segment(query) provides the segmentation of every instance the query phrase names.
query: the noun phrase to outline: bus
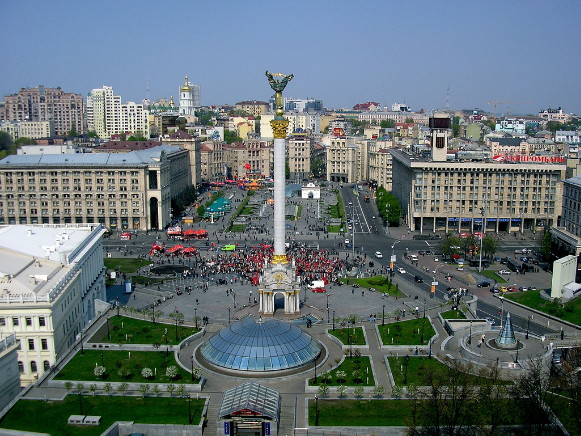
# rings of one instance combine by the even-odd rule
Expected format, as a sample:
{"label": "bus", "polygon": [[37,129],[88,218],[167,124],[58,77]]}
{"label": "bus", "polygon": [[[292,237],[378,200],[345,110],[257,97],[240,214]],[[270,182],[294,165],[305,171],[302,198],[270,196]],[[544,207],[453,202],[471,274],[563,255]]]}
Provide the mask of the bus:
{"label": "bus", "polygon": [[520,273],[521,269],[521,265],[517,260],[508,258],[507,261],[507,267],[512,271],[518,273]]}

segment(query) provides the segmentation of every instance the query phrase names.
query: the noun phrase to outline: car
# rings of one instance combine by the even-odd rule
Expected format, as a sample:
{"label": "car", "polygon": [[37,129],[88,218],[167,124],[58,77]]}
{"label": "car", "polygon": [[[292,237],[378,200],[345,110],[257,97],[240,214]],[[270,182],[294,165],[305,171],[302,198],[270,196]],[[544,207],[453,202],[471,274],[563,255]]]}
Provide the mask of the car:
{"label": "car", "polygon": [[405,274],[406,272],[404,268],[402,267],[398,267],[398,272],[402,274]]}
{"label": "car", "polygon": [[529,289],[530,288],[521,286],[520,288],[519,286],[519,290],[523,292],[525,292],[529,290]]}
{"label": "car", "polygon": [[491,293],[496,294],[500,292],[498,288],[492,287],[491,286],[490,291]]}
{"label": "car", "polygon": [[423,280],[419,275],[415,275],[414,278],[415,282],[419,283],[423,283]]}
{"label": "car", "polygon": [[509,292],[518,292],[518,288],[515,286],[509,286],[508,289]]}
{"label": "car", "polygon": [[420,255],[425,255],[426,254],[425,251],[421,250],[419,250],[418,253]]}
{"label": "car", "polygon": [[439,262],[439,258],[437,257],[435,257],[434,260],[434,262]]}
{"label": "car", "polygon": [[503,270],[505,269],[498,271],[498,274],[505,275],[509,275],[512,273],[508,270]]}
{"label": "car", "polygon": [[326,292],[326,289],[322,287],[316,287],[312,289],[312,292],[317,292],[322,293]]}
{"label": "car", "polygon": [[491,317],[485,317],[485,320],[491,325],[489,326],[494,326],[495,324],[495,320]]}
{"label": "car", "polygon": [[350,240],[349,239],[345,239],[344,243],[346,244],[350,244]]}
{"label": "car", "polygon": [[348,229],[351,230],[352,230],[353,227],[352,224],[348,224]]}
{"label": "car", "polygon": [[380,251],[376,251],[375,253],[375,257],[379,259],[383,258],[383,254]]}
{"label": "car", "polygon": [[499,290],[501,293],[505,293],[508,292],[508,288],[504,286],[501,286],[499,289]]}
{"label": "car", "polygon": [[477,284],[477,287],[488,287],[492,284],[490,282],[485,280],[486,281],[483,281]]}

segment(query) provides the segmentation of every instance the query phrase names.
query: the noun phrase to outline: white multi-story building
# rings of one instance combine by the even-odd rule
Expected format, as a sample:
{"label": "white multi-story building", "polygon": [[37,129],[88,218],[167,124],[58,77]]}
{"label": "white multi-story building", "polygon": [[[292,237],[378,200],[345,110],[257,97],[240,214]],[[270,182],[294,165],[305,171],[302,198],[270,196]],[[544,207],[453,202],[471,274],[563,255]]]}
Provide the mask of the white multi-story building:
{"label": "white multi-story building", "polygon": [[[290,122],[287,130],[288,134],[297,130],[300,129],[311,134],[316,134],[320,133],[320,113],[315,113],[302,112],[298,113],[285,113],[285,118]],[[274,136],[270,123],[274,118],[276,114],[265,114],[261,116],[260,125],[260,133],[262,138],[272,139]]]}
{"label": "white multi-story building", "polygon": [[108,86],[103,86],[103,88],[93,89],[87,99],[87,117],[88,129],[95,131],[100,138],[108,139],[115,134],[123,134],[129,132],[133,134],[140,134],[147,138],[149,137],[149,112],[143,104],[138,104],[133,102],[121,103],[121,96],[114,95],[113,88]]}
{"label": "white multi-story building", "polygon": [[578,131],[556,131],[555,136],[555,142],[562,143],[577,143],[581,142],[581,131],[577,130]]}
{"label": "white multi-story building", "polygon": [[103,262],[102,235],[105,229],[97,224],[70,224],[66,225],[17,225],[0,227],[0,280],[2,287],[0,294],[0,330],[3,336],[15,334],[21,345],[18,351],[18,364],[22,386],[33,382],[46,371],[77,342],[80,334],[90,321],[98,315],[96,306],[105,301],[105,270]]}
{"label": "white multi-story building", "polygon": [[22,137],[31,139],[48,138],[55,135],[54,122],[52,121],[0,121],[0,131],[3,131],[7,133],[15,140]]}

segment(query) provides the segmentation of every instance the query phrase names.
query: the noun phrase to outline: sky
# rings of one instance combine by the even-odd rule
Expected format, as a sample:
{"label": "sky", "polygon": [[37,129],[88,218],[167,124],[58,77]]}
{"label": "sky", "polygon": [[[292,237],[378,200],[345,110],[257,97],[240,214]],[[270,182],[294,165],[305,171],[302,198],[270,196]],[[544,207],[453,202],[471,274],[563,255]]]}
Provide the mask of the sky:
{"label": "sky", "polygon": [[455,109],[480,109],[501,114],[536,114],[540,109],[562,107],[565,112],[581,114],[581,31],[579,25],[581,0],[548,1],[527,0],[459,1],[319,0],[298,1],[247,0],[182,1],[166,0],[0,0],[0,97],[39,85],[87,95],[93,89],[108,85],[126,102],[173,96],[178,102],[178,89],[187,74],[191,82],[201,87],[201,105],[233,104],[243,100],[268,100],[272,93],[264,71],[295,75],[284,91],[285,97],[321,99],[328,108],[351,108],[358,103],[373,101],[389,107],[394,103],[406,103],[412,110]]}

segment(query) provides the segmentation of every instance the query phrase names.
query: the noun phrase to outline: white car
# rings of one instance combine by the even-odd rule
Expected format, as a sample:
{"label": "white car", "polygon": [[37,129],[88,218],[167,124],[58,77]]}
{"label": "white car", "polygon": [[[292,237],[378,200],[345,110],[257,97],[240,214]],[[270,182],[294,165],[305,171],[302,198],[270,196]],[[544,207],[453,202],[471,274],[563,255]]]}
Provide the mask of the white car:
{"label": "white car", "polygon": [[434,262],[439,262],[439,258],[437,257],[435,257],[434,260]]}
{"label": "white car", "polygon": [[401,267],[399,267],[398,270],[399,273],[404,274],[406,273],[405,269]]}
{"label": "white car", "polygon": [[347,244],[351,243],[350,242],[350,240],[349,239],[345,239],[344,243]]}
{"label": "white car", "polygon": [[379,259],[383,258],[383,256],[381,252],[380,251],[376,251],[375,253],[375,257]]}
{"label": "white car", "polygon": [[505,275],[509,275],[512,273],[508,270],[501,270],[497,272],[499,273],[497,274]]}

